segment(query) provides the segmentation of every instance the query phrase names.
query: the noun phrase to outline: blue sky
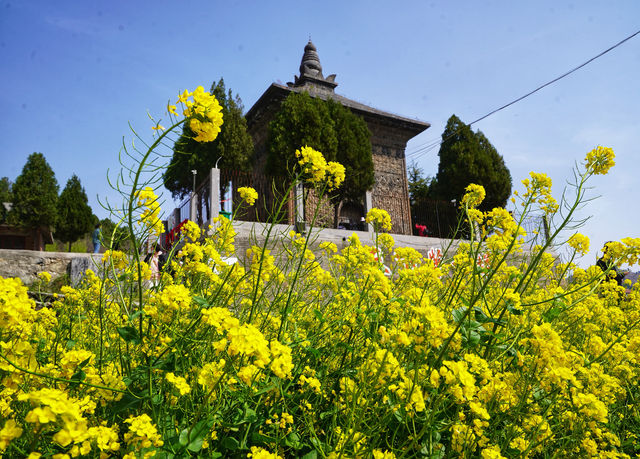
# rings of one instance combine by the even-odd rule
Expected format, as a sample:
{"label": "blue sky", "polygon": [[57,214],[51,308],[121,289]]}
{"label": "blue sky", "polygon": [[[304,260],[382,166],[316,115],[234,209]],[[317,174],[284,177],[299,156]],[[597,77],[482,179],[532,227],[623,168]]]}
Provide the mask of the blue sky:
{"label": "blue sky", "polygon": [[[430,122],[432,127],[409,143],[407,153],[427,174],[435,175],[438,163],[437,148],[421,154],[414,154],[421,145],[439,138],[451,113],[469,122],[569,70],[640,29],[640,3],[636,1],[485,1],[381,1],[270,2],[242,1],[12,1],[0,0],[1,125],[5,134],[0,137],[0,175],[15,180],[30,153],[42,151],[52,167],[62,188],[74,172],[80,177],[95,213],[104,218],[95,196],[115,198],[105,179],[106,170],[116,170],[123,137],[130,140],[129,123],[144,137],[151,138],[151,123],[146,113],[163,118],[167,102],[184,89],[202,85],[207,88],[221,76],[249,109],[271,82],[293,81],[309,35],[316,44],[325,75],[337,73],[338,93],[380,109]],[[600,144],[615,148],[617,165],[608,176],[594,178],[592,196],[601,196],[583,210],[581,216],[593,216],[581,230],[592,239],[592,251],[581,264],[592,264],[603,241],[639,235],[640,217],[637,204],[640,150],[640,35],[572,75],[473,126],[483,131],[503,156],[517,186],[531,169],[551,175],[558,199],[574,165],[593,147]]]}

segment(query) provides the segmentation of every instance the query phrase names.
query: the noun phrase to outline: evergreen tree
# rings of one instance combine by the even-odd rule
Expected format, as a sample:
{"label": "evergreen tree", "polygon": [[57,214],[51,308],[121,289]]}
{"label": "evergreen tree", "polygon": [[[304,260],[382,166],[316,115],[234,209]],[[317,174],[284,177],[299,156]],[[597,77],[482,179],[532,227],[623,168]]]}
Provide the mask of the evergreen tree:
{"label": "evergreen tree", "polygon": [[511,192],[511,176],[501,156],[482,132],[478,131],[474,133],[471,128],[453,114],[448,121],[442,136],[442,142],[439,153],[440,160],[435,181],[431,188],[432,196],[437,199],[450,200],[454,199],[459,202],[464,193],[465,188],[471,183],[482,185],[486,192],[486,197],[479,208],[484,211],[497,207],[505,206]]}
{"label": "evergreen tree", "polygon": [[412,215],[414,214],[413,209],[418,206],[429,197],[430,186],[433,181],[431,177],[423,175],[423,170],[417,166],[418,165],[414,162],[410,164],[408,171],[408,187],[410,203],[412,210]]}
{"label": "evergreen tree", "polygon": [[21,173],[17,178],[12,188],[13,196],[13,206],[9,216],[11,222],[28,228],[55,227],[56,221],[56,208],[59,187],[54,173],[42,153],[33,153],[29,157]]}
{"label": "evergreen tree", "polygon": [[334,128],[338,142],[336,160],[345,167],[345,182],[332,195],[332,199],[336,207],[336,223],[342,203],[351,200],[359,202],[367,190],[371,189],[374,183],[374,169],[370,139],[371,134],[364,119],[356,115],[352,111],[340,104],[330,99],[327,103],[331,117],[334,122]]}
{"label": "evergreen tree", "polygon": [[198,142],[194,140],[195,135],[185,123],[182,135],[176,142],[173,149],[174,153],[171,161],[163,177],[165,186],[172,194],[174,198],[182,199],[192,191],[193,183],[192,170],[197,170],[197,178],[203,179],[209,174],[209,170],[218,163],[218,167],[239,170],[250,170],[253,157],[253,142],[247,131],[246,120],[243,115],[243,106],[240,97],[232,94],[231,88],[227,91],[222,77],[217,83],[212,85],[211,91],[217,98],[222,108],[223,120],[220,135],[212,142]]}
{"label": "evergreen tree", "polygon": [[281,175],[287,171],[294,172],[296,165],[295,151],[304,146],[309,146],[321,152],[327,161],[336,161],[338,142],[335,129],[335,123],[330,113],[328,104],[320,99],[313,98],[306,92],[296,93],[292,92],[282,103],[280,108],[269,125],[267,144],[267,155],[266,172],[273,175]]}
{"label": "evergreen tree", "polygon": [[77,176],[74,174],[68,181],[65,187],[61,193],[57,203],[58,221],[55,233],[55,237],[61,241],[68,243],[68,251],[70,252],[72,243],[92,229],[94,223],[94,219],[92,211],[89,205],[87,196]]}
{"label": "evergreen tree", "polygon": [[12,203],[12,195],[11,188],[12,184],[8,177],[2,177],[0,180],[0,223],[5,223],[7,220],[8,212],[3,203]]}
{"label": "evergreen tree", "polygon": [[324,101],[318,98],[313,98],[306,92],[292,93],[283,101],[280,109],[269,125],[266,171],[277,176],[285,171],[294,172],[296,164],[295,151],[305,145],[322,152],[326,160],[340,162],[345,168],[345,181],[340,188],[333,193],[331,198],[335,208],[335,223],[336,225],[342,204],[349,201],[361,203],[364,193],[372,187],[374,182],[374,173],[369,130],[364,120],[339,103],[332,100]]}
{"label": "evergreen tree", "polygon": [[99,221],[101,225],[102,241],[105,248],[113,248],[113,250],[117,250],[126,251],[131,249],[131,246],[128,229],[125,225],[121,225],[116,228],[116,224],[108,218],[100,220],[94,216],[94,224]]}

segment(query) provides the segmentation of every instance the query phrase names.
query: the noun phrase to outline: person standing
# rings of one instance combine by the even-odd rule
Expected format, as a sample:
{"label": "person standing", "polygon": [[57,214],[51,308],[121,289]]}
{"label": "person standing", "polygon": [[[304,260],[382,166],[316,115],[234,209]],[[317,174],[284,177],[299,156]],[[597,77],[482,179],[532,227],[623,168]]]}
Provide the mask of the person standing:
{"label": "person standing", "polygon": [[92,234],[92,241],[94,248],[93,253],[100,253],[101,243],[102,234],[101,233],[101,224],[97,223],[94,230]]}
{"label": "person standing", "polygon": [[159,284],[161,276],[162,265],[164,264],[162,257],[163,253],[159,245],[155,244],[153,250],[153,252],[144,260],[148,262],[151,272],[151,285],[155,287]]}
{"label": "person standing", "polygon": [[619,286],[622,286],[625,277],[625,273],[620,270],[610,261],[605,259],[605,255],[607,254],[608,250],[608,244],[612,241],[609,241],[604,244],[602,251],[602,256],[597,260],[596,265],[605,273],[611,278],[614,279]]}

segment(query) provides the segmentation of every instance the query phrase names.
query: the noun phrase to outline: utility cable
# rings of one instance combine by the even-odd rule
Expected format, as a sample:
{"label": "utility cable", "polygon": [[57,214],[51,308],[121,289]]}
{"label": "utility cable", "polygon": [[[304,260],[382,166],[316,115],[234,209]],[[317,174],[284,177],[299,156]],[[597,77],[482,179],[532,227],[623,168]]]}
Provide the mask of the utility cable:
{"label": "utility cable", "polygon": [[[481,121],[494,114],[530,96],[544,88],[566,77],[616,48],[631,39],[640,34],[640,29],[612,46],[574,68],[518,98],[484,115],[468,124],[470,126]],[[407,158],[411,157],[414,160],[422,156],[436,147],[455,134],[455,132],[446,138],[438,141],[431,141],[424,144],[419,148],[411,152],[406,155]]]}

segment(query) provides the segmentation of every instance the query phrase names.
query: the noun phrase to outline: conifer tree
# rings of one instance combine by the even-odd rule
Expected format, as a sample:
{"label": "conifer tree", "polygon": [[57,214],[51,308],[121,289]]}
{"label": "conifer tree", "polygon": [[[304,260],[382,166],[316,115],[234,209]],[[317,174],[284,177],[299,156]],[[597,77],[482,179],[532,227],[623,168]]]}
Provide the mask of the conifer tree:
{"label": "conifer tree", "polygon": [[332,199],[336,207],[336,221],[341,204],[349,200],[357,201],[374,185],[374,169],[370,139],[371,134],[365,121],[350,110],[342,105],[329,99],[328,104],[329,112],[334,122],[334,127],[338,142],[336,158],[345,168],[345,182],[332,195]]}
{"label": "conifer tree", "polygon": [[253,156],[253,141],[247,131],[246,120],[243,115],[243,105],[239,96],[232,93],[231,89],[227,90],[222,77],[217,83],[212,85],[211,92],[218,100],[222,108],[223,120],[220,135],[212,142],[198,142],[194,140],[195,135],[185,123],[182,135],[174,144],[172,159],[163,177],[165,186],[172,194],[174,198],[182,199],[192,191],[193,183],[192,170],[197,170],[197,178],[203,179],[209,174],[209,170],[218,163],[218,167],[239,170],[249,170],[252,164]]}
{"label": "conifer tree", "polygon": [[57,206],[58,218],[58,222],[56,227],[55,236],[59,240],[68,244],[68,251],[70,252],[72,243],[87,233],[92,229],[94,220],[92,210],[88,203],[88,199],[78,177],[74,174],[68,181],[65,187],[59,196]]}
{"label": "conifer tree", "polygon": [[478,131],[474,133],[469,126],[464,123],[456,116],[452,114],[442,135],[442,142],[439,153],[440,160],[437,174],[431,188],[432,196],[436,199],[450,200],[454,199],[459,202],[464,193],[465,188],[471,183],[482,185],[486,192],[486,197],[479,209],[485,211],[505,206],[510,195],[512,182],[510,173],[502,157],[482,132]]}
{"label": "conifer tree", "polygon": [[321,152],[327,161],[337,161],[345,167],[345,181],[331,196],[335,209],[334,225],[338,223],[338,217],[342,204],[348,201],[361,202],[364,193],[374,185],[374,172],[370,138],[371,134],[365,121],[343,105],[331,99],[327,101],[317,98],[313,98],[306,92],[290,94],[283,102],[280,109],[270,124],[268,135],[268,146],[266,171],[274,175],[281,175],[284,171],[294,172],[296,165],[295,151],[304,146],[309,146]]}
{"label": "conifer tree", "polygon": [[335,130],[335,123],[329,110],[328,104],[320,99],[313,98],[306,92],[296,93],[292,92],[282,103],[280,108],[270,123],[267,142],[267,155],[266,170],[268,174],[277,175],[282,175],[287,172],[294,172],[297,162],[295,156],[295,151],[304,146],[309,146],[321,152],[327,161],[336,161],[338,146],[338,141]]}
{"label": "conifer tree", "polygon": [[4,203],[12,203],[12,197],[11,188],[12,184],[8,177],[2,177],[0,180],[0,223],[5,223],[7,219],[8,213],[7,209],[5,208]]}
{"label": "conifer tree", "polygon": [[41,228],[46,227],[53,229],[56,223],[56,209],[59,187],[53,171],[42,153],[34,153],[29,156],[25,165],[12,187],[13,205],[9,218],[12,223],[29,228]]}

